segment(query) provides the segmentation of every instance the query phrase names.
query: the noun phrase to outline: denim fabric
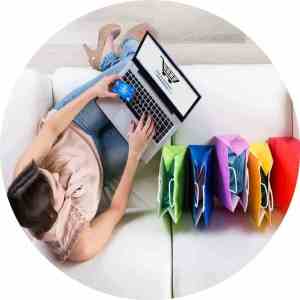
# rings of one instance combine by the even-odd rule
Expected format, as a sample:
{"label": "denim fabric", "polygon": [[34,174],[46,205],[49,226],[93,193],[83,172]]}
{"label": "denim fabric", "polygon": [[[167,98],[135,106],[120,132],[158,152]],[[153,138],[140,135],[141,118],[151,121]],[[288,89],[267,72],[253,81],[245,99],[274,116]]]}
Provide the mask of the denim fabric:
{"label": "denim fabric", "polygon": [[114,178],[119,177],[124,168],[128,152],[128,143],[118,132],[96,103],[94,100],[88,105],[86,106],[76,118],[76,124],[92,137],[102,161],[104,172],[104,178],[106,182]]}
{"label": "denim fabric", "polygon": [[[83,108],[78,115],[74,118],[73,122],[92,137],[98,150],[100,156],[102,160],[104,171],[104,178],[106,182],[121,175],[126,162],[128,150],[128,144],[115,128],[96,103],[95,99]],[[108,75],[117,74],[123,69],[132,58],[138,47],[138,42],[132,39],[128,39],[122,44],[120,56],[118,60],[111,61],[111,66],[102,73],[74,90],[55,104],[54,109],[59,110],[72,101],[89,88],[95,84],[104,77]],[[108,61],[112,56],[110,53],[107,58],[102,59]]]}
{"label": "denim fabric", "polygon": [[246,151],[245,151],[239,155],[237,155],[229,149],[228,156],[229,167],[231,167],[235,169],[236,175],[236,182],[233,172],[230,171],[230,190],[233,191],[237,190],[238,191],[234,194],[240,194],[244,189],[245,164],[246,160]]}
{"label": "denim fabric", "polygon": [[99,66],[99,70],[102,72],[106,71],[108,69],[114,65],[120,62],[121,59],[115,53],[111,52],[112,53],[107,54],[103,59]]}
{"label": "denim fabric", "polygon": [[122,60],[134,55],[138,47],[139,42],[137,40],[131,39],[127,39],[122,43],[121,48],[122,52],[121,50],[120,56],[117,56],[115,53],[111,52],[106,55],[100,63],[99,66],[99,70],[103,72],[120,62]]}
{"label": "denim fabric", "polygon": [[136,50],[137,50],[138,46],[138,42],[133,39],[129,39],[131,40],[127,40],[122,44],[120,57],[121,59],[120,61],[111,67],[94,78],[75,89],[70,93],[56,103],[54,107],[57,111],[58,110],[65,106],[65,105],[73,100],[89,88],[95,84],[100,80],[106,76],[114,74],[118,74],[128,63],[133,57]]}

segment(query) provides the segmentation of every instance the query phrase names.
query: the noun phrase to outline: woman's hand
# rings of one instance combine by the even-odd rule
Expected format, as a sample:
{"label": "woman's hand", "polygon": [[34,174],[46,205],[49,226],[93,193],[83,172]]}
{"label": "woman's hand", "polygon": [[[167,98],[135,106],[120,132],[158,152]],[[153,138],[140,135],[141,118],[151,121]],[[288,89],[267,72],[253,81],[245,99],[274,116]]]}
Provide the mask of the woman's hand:
{"label": "woman's hand", "polygon": [[90,90],[95,97],[100,98],[116,98],[119,96],[111,91],[112,86],[116,80],[117,80],[121,79],[119,75],[111,75],[105,77],[90,88]]}
{"label": "woman's hand", "polygon": [[147,117],[145,113],[140,120],[136,125],[136,123],[132,121],[130,129],[128,134],[129,152],[128,157],[131,158],[135,158],[139,160],[144,152],[151,141],[155,133],[155,126],[154,122],[150,116]]}

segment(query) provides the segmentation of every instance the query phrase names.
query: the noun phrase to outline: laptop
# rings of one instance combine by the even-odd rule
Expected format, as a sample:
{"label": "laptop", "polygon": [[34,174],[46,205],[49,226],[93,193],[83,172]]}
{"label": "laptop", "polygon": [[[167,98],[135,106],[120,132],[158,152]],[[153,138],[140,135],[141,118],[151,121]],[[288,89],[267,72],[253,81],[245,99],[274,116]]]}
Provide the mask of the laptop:
{"label": "laptop", "polygon": [[155,135],[142,157],[144,163],[149,162],[152,158],[169,139],[182,124],[197,103],[202,97],[154,37],[148,31],[140,44],[133,59],[127,64],[120,74],[124,81],[135,87],[135,94],[134,98],[131,102],[127,103],[119,101],[102,101],[98,103],[103,111],[124,138],[128,141],[128,132],[131,120],[139,120],[144,112],[151,115],[155,123]]}

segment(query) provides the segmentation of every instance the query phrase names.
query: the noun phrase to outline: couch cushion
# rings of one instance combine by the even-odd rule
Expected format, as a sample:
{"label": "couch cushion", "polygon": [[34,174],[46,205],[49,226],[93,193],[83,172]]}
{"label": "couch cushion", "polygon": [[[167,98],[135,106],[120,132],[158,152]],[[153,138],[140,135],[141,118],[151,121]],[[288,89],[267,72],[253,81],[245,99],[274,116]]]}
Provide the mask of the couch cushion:
{"label": "couch cushion", "polygon": [[290,101],[285,88],[281,82],[277,73],[272,65],[215,65],[194,65],[183,67],[183,70],[203,96],[203,97],[178,131],[175,136],[175,142],[187,144],[195,143],[202,144],[207,143],[214,135],[231,134],[238,133],[244,137],[250,142],[266,140],[270,136],[288,136],[292,135],[292,109]]}
{"label": "couch cushion", "polygon": [[2,163],[2,168],[3,176],[6,188],[11,181],[14,168],[17,160],[26,148],[31,142],[34,136],[37,132],[37,125],[39,121],[46,113],[52,105],[53,103],[51,80],[46,75],[42,75],[36,71],[28,69],[24,71],[22,75],[18,79],[13,90],[6,109],[1,136],[1,148],[0,152]]}
{"label": "couch cushion", "polygon": [[[275,225],[266,232],[257,232],[242,211],[232,214],[221,209],[213,212],[211,223],[207,229],[197,230],[192,224],[192,219],[190,214],[185,214],[182,221],[179,225],[173,227],[173,287],[174,297],[182,297],[208,288],[224,280],[238,271],[257,255],[258,253],[270,239],[277,226]],[[276,216],[276,225],[280,220],[281,216]]]}
{"label": "couch cushion", "polygon": [[81,264],[69,264],[63,265],[56,261],[47,251],[44,245],[37,241],[35,242],[43,253],[61,270],[71,277],[80,281],[88,286],[109,294],[116,296],[137,299],[166,299],[171,297],[171,241],[168,224],[164,223],[153,213],[137,213],[127,215],[122,221],[115,231],[112,239],[107,245],[103,252],[92,260],[86,262]]}
{"label": "couch cushion", "polygon": [[86,82],[94,78],[100,74],[100,72],[95,70],[91,68],[70,67],[68,68],[59,68],[51,75],[53,90],[53,98],[55,102],[60,100],[73,90],[81,85]]}
{"label": "couch cushion", "polygon": [[[29,237],[45,256],[67,274],[91,287],[114,295],[133,298],[154,299],[165,299],[171,296],[171,243],[169,230],[154,213],[142,214],[128,214],[115,231],[113,237],[102,254],[92,260],[82,264],[69,264],[63,265],[57,262],[50,254],[43,243]],[[3,176],[6,186],[8,186],[17,159],[32,140],[36,133],[38,122],[53,105],[52,84],[48,77],[27,69],[17,82],[6,111],[5,119],[3,124],[1,154]],[[157,180],[153,180],[153,171],[155,163],[149,168],[138,171],[137,180],[144,178],[136,191],[144,197],[134,197],[135,205],[146,206],[154,203]],[[67,89],[72,90],[73,86],[67,85],[71,83],[63,77],[61,81],[54,77],[53,84],[55,85],[56,97],[61,98]],[[67,75],[67,78],[77,78],[77,82],[71,84],[78,85],[96,74],[92,70],[84,69],[89,72],[80,73],[84,77]],[[144,176],[139,176],[141,171]]]}

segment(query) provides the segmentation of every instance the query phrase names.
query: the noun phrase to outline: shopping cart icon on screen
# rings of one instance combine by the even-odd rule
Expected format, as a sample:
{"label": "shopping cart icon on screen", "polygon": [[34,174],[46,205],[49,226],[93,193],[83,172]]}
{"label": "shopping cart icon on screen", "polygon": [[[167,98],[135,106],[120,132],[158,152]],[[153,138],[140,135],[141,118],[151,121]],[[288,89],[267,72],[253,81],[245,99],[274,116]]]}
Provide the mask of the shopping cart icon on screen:
{"label": "shopping cart icon on screen", "polygon": [[178,83],[179,81],[179,79],[178,78],[166,63],[163,57],[161,55],[162,61],[162,74],[167,77],[168,81],[170,84],[173,83]]}

